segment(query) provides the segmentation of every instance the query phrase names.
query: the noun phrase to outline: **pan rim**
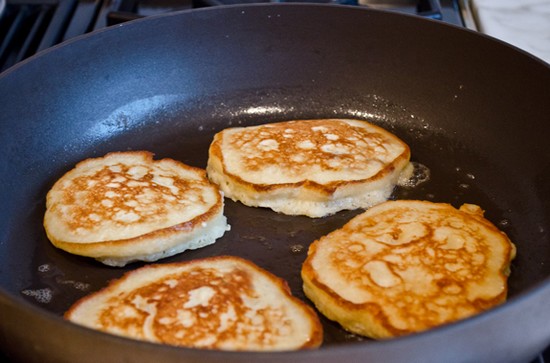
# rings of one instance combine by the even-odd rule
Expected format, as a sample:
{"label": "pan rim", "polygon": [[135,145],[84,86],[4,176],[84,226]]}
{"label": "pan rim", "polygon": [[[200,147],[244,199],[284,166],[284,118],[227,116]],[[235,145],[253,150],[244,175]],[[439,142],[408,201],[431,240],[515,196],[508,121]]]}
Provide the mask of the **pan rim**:
{"label": "pan rim", "polygon": [[530,53],[516,46],[486,34],[481,33],[471,29],[429,18],[421,17],[405,13],[397,13],[390,10],[375,8],[359,7],[352,5],[329,3],[312,3],[304,2],[272,3],[260,3],[238,4],[178,10],[168,13],[155,14],[142,18],[135,19],[113,26],[97,29],[85,34],[79,35],[45,49],[21,61],[0,73],[0,80],[4,77],[40,57],[76,42],[79,42],[90,37],[95,37],[103,33],[134,26],[139,23],[153,21],[174,16],[181,16],[179,14],[224,11],[221,9],[234,9],[244,11],[249,8],[260,7],[278,8],[279,7],[294,7],[299,8],[304,7],[339,8],[357,12],[361,11],[369,13],[382,13],[386,16],[402,18],[408,18],[417,21],[437,24],[437,26],[449,27],[490,41],[499,43],[502,46],[510,48],[530,58],[534,61],[543,65],[550,69],[550,64]]}
{"label": "pan rim", "polygon": [[[490,321],[497,320],[526,301],[550,291],[550,277],[548,277],[503,303],[484,312],[452,323],[409,335],[382,340],[367,339],[364,341],[333,344],[315,349],[291,351],[271,352],[241,351],[232,351],[214,350],[175,346],[139,340],[100,331],[73,323],[54,313],[32,303],[19,296],[13,296],[0,285],[0,307],[10,305],[11,308],[42,318],[55,326],[59,326],[75,334],[80,334],[120,343],[124,345],[139,347],[147,347],[154,350],[165,350],[179,352],[188,352],[215,357],[220,356],[246,356],[250,358],[262,358],[278,356],[279,357],[292,355],[296,358],[314,358],[318,355],[334,354],[336,356],[346,353],[358,351],[367,351],[376,350],[380,347],[390,350],[396,345],[400,345],[404,342],[414,343],[431,340],[434,336],[440,339],[444,336],[463,331],[469,331],[489,320]],[[7,300],[7,304],[3,300]]]}

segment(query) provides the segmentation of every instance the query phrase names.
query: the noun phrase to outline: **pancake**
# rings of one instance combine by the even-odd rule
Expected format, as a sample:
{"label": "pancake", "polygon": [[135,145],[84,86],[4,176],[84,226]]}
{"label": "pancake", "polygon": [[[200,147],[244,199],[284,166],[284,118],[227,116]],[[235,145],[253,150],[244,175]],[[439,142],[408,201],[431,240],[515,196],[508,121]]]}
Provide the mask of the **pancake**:
{"label": "pancake", "polygon": [[245,127],[229,128],[216,134],[210,146],[207,168],[208,177],[221,188],[225,196],[249,206],[270,208],[277,212],[290,215],[305,215],[311,217],[322,217],[347,209],[367,208],[388,199],[403,172],[411,174],[409,147],[394,135],[383,129],[365,121],[341,119],[321,119],[317,120],[299,120]]}
{"label": "pancake", "polygon": [[234,256],[221,256],[178,263],[149,265],[135,270],[112,282],[105,288],[78,301],[66,312],[65,318],[75,323],[105,332],[141,340],[164,344],[205,349],[261,351],[276,351],[314,348],[322,344],[322,327],[314,310],[300,300],[292,296],[286,282],[249,261]]}
{"label": "pancake", "polygon": [[44,225],[48,238],[54,246],[73,254],[95,258],[105,264],[113,266],[123,266],[132,261],[154,261],[191,249],[199,248],[213,243],[229,229],[224,212],[223,198],[218,188],[208,180],[204,170],[192,167],[172,159],[153,160],[153,154],[145,151],[111,152],[103,157],[87,159],[79,163],[56,182],[47,194]]}
{"label": "pancake", "polygon": [[449,204],[402,200],[382,203],[357,216],[341,228],[315,241],[310,247],[301,271],[305,293],[321,313],[351,332],[373,338],[389,338],[418,332],[469,317],[503,303],[507,294],[507,278],[510,272],[510,262],[515,256],[515,247],[508,237],[485,218],[480,207],[467,203],[456,209]]}

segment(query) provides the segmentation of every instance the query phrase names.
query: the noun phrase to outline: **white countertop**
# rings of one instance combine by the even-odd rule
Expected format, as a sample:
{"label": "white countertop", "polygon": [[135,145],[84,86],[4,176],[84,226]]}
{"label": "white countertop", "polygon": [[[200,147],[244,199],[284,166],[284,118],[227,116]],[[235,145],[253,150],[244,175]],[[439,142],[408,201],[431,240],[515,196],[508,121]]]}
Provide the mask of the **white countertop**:
{"label": "white countertop", "polygon": [[550,0],[470,0],[470,5],[476,20],[476,25],[479,31],[509,43],[522,49],[550,63]]}

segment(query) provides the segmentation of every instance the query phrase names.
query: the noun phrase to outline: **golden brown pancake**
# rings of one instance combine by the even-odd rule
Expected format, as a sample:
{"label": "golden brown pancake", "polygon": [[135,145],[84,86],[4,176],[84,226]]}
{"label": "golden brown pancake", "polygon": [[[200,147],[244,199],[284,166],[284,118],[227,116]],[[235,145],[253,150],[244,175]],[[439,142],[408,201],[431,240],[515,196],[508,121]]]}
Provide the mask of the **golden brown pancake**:
{"label": "golden brown pancake", "polygon": [[322,327],[315,312],[303,302],[292,296],[286,282],[246,260],[230,256],[222,256],[179,263],[149,265],[133,271],[110,283],[106,288],[81,299],[70,308],[64,316],[72,322],[105,332],[156,343],[207,349],[265,351],[293,350],[318,347],[322,341]]}
{"label": "golden brown pancake", "polygon": [[153,160],[153,154],[145,151],[112,152],[103,157],[88,159],[79,163],[57,181],[47,195],[44,226],[49,239],[57,247],[71,253],[94,258],[108,265],[121,266],[136,260],[153,261],[179,253],[185,250],[199,248],[212,243],[224,234],[228,227],[223,211],[223,198],[218,188],[208,180],[204,170],[188,166],[172,159]]}
{"label": "golden brown pancake", "polygon": [[419,201],[390,201],[378,205],[358,216],[341,228],[315,241],[310,247],[307,258],[302,267],[302,275],[305,293],[325,316],[340,323],[345,329],[358,334],[374,338],[388,338],[421,331],[472,316],[504,302],[506,298],[510,262],[515,257],[515,247],[505,234],[484,218],[480,207],[470,204],[465,204],[457,209],[448,204]]}
{"label": "golden brown pancake", "polygon": [[207,171],[209,178],[221,188],[225,196],[253,207],[266,207],[285,214],[321,217],[347,209],[366,208],[386,200],[390,195],[403,171],[410,172],[409,162],[410,154],[408,146],[394,135],[379,127],[364,121],[339,119],[321,119],[291,121],[255,126],[226,129],[216,134],[210,147]]}

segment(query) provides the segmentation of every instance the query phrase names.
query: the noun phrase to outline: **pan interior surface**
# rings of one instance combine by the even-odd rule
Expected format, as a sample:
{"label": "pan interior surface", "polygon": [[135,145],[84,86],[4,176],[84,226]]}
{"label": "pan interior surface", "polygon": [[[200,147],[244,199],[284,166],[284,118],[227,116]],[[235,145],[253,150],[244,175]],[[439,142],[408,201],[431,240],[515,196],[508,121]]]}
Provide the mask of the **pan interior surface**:
{"label": "pan interior surface", "polygon": [[[356,118],[368,120],[396,134],[411,147],[412,160],[430,170],[430,180],[411,188],[398,187],[392,198],[430,200],[459,206],[463,203],[479,204],[486,212],[486,217],[506,233],[519,249],[509,281],[509,298],[520,300],[525,292],[547,284],[550,273],[550,151],[547,141],[550,137],[550,71],[549,66],[503,44],[464,30],[407,16],[342,6],[285,4],[209,9],[155,17],[97,33],[46,52],[0,75],[1,126],[1,194],[0,243],[3,259],[0,269],[1,292],[59,316],[79,298],[105,286],[106,282],[142,265],[138,262],[123,268],[111,268],[87,258],[70,255],[51,246],[42,227],[46,193],[56,180],[79,161],[112,151],[150,150],[159,158],[169,157],[204,169],[213,134],[225,128],[296,119],[325,118]],[[299,272],[311,242],[345,223],[360,211],[346,211],[321,219],[287,216],[226,200],[226,216],[233,229],[213,245],[181,254],[158,262],[182,261],[224,254],[245,257],[288,281],[293,294],[306,301]],[[368,340],[346,332],[325,319],[325,348]],[[538,347],[550,334],[547,328],[532,344]],[[515,354],[527,354],[527,347]]]}

